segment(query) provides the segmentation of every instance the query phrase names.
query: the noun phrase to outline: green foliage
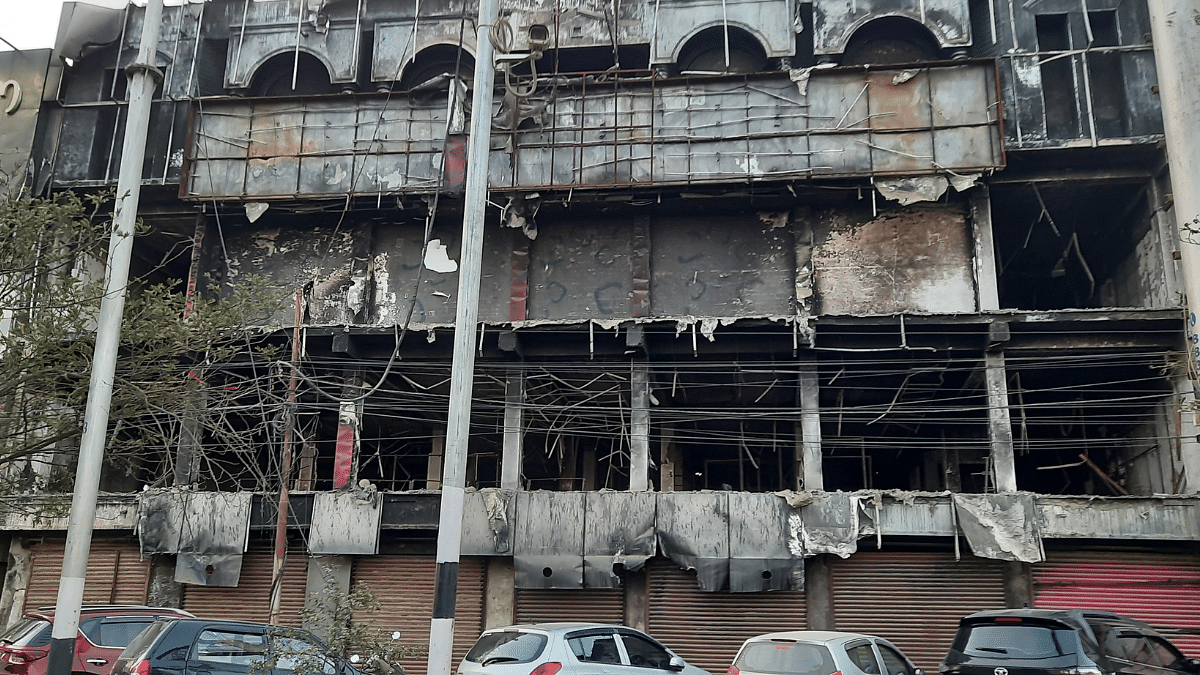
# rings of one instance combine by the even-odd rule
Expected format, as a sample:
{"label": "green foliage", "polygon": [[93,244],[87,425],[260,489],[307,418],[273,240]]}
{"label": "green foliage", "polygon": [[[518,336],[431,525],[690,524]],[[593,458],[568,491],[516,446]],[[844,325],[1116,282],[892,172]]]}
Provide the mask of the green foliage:
{"label": "green foliage", "polygon": [[368,616],[382,608],[381,604],[368,586],[361,582],[353,585],[347,593],[343,593],[326,569],[324,591],[314,595],[301,613],[304,624],[315,628],[334,652],[359,657],[360,664],[392,664],[399,660],[423,655],[428,647],[402,643],[394,629],[375,625]]}
{"label": "green foliage", "polygon": [[[96,322],[103,293],[103,269],[110,232],[109,195],[82,195],[66,192],[49,199],[0,198],[0,488],[6,492],[70,490],[74,480],[68,469],[74,465],[88,392]],[[167,450],[177,444],[181,422],[190,414],[198,391],[222,389],[205,383],[206,368],[251,354],[267,359],[274,357],[262,334],[249,331],[244,327],[261,323],[279,306],[261,280],[249,279],[219,296],[211,287],[189,298],[184,281],[155,270],[130,281],[124,310],[120,347],[110,413],[112,438],[105,456],[108,471],[123,465],[131,476],[144,464],[147,452],[169,457]],[[140,224],[137,237],[150,234]]]}

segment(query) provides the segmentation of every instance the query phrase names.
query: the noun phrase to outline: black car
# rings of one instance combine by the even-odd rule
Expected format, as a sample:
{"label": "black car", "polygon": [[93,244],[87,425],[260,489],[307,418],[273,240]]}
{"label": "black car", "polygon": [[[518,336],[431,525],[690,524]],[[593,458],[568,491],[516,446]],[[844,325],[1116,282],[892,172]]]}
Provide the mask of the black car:
{"label": "black car", "polygon": [[147,627],[120,655],[113,666],[112,675],[289,675],[364,675],[338,655],[331,653],[328,647],[308,632],[297,629],[260,623],[192,618],[159,620]]}
{"label": "black car", "polygon": [[1188,658],[1166,639],[1145,623],[1113,613],[1093,610],[1064,610],[1018,609],[979,612],[962,618],[951,648],[940,668],[942,675],[1189,675],[1200,673],[1200,660]]}

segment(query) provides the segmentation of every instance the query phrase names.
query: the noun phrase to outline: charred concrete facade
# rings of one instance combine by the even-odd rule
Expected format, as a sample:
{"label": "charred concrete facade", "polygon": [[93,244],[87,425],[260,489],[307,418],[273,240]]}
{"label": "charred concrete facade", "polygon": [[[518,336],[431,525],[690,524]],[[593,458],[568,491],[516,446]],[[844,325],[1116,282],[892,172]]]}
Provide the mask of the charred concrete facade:
{"label": "charred concrete facade", "polygon": [[[205,275],[228,285],[249,273],[270,279],[287,308],[264,323],[287,344],[299,310],[303,345],[296,428],[292,556],[325,556],[352,578],[390,581],[387,555],[431,557],[443,453],[466,161],[487,161],[489,190],[463,550],[481,579],[475,626],[463,619],[464,650],[479,626],[552,618],[614,618],[649,630],[713,670],[748,633],[801,627],[880,631],[935,668],[959,614],[988,606],[1082,602],[1075,583],[1104,560],[1127,560],[1130,580],[1102,600],[1118,611],[1160,570],[1179,594],[1200,595],[1197,516],[1200,458],[1184,346],[1183,289],[1146,6],[1138,0],[813,1],[505,2],[491,34],[500,68],[493,111],[469,111],[476,6],[461,2],[217,0],[166,8],[157,66],[163,72],[147,153],[141,211],[154,231],[137,250],[146,266],[196,285]],[[260,402],[276,365],[247,360],[212,368],[209,385],[240,390],[218,411],[246,440],[233,448],[181,426],[180,441],[106,487],[119,511],[103,528],[140,527],[140,550],[154,560],[157,599],[186,604],[214,589],[252,583],[243,566],[274,520],[269,494],[278,488],[279,431]],[[142,13],[74,7],[64,13],[64,42],[48,75],[29,187],[39,194],[114,186],[125,110],[123,70],[135,55]],[[677,609],[697,620],[739,606],[750,618],[721,628],[717,647],[690,644]],[[860,589],[895,591],[872,608],[921,614],[920,627],[873,623]],[[493,120],[489,157],[466,158],[466,119],[483,113]],[[1178,636],[1200,626],[1153,607],[1142,616]],[[5,524],[20,555],[35,524],[15,517]],[[695,598],[671,580],[688,568]]]}

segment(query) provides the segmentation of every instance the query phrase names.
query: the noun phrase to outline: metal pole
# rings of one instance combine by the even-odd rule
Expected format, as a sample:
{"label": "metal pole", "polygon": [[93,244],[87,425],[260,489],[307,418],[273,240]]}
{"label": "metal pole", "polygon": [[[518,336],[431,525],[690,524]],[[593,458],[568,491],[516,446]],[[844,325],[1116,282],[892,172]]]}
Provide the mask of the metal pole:
{"label": "metal pole", "polygon": [[452,668],[453,628],[460,553],[467,456],[471,413],[475,343],[476,339],[485,214],[487,203],[487,175],[494,76],[493,49],[488,34],[497,16],[499,0],[479,0],[471,127],[468,150],[454,348],[448,409],[447,438],[441,490],[434,606],[431,622],[427,675],[450,675]]}
{"label": "metal pole", "polygon": [[300,334],[303,315],[302,309],[304,296],[302,288],[296,288],[290,376],[288,387],[288,407],[286,411],[286,425],[282,443],[280,476],[281,482],[279,497],[274,549],[274,562],[269,617],[269,624],[279,624],[282,594],[282,575],[286,561],[287,547],[287,527],[289,512],[289,500],[288,483],[290,479],[291,465],[294,441],[297,377],[301,353],[300,344]]}
{"label": "metal pole", "polygon": [[105,291],[100,309],[90,382],[62,569],[47,666],[49,675],[71,675],[73,662],[102,463],[131,257],[152,98],[156,84],[163,74],[154,66],[163,8],[162,0],[149,0],[145,10],[138,59],[125,70],[130,77],[130,100],[118,179],[117,198],[107,260]]}
{"label": "metal pole", "polygon": [[[1171,178],[1175,218],[1179,234],[1179,244],[1188,312],[1186,330],[1189,370],[1193,378],[1200,370],[1200,330],[1197,325],[1200,314],[1200,137],[1195,133],[1200,127],[1200,89],[1196,85],[1196,73],[1200,71],[1200,23],[1195,18],[1196,0],[1148,0],[1155,57]],[[1200,477],[1188,471],[1187,486],[1192,491],[1200,491]],[[1185,448],[1184,464],[1190,469],[1200,464],[1195,456]],[[1194,405],[1197,396],[1193,393],[1185,402]],[[1198,391],[1197,381],[1192,380],[1192,390]]]}

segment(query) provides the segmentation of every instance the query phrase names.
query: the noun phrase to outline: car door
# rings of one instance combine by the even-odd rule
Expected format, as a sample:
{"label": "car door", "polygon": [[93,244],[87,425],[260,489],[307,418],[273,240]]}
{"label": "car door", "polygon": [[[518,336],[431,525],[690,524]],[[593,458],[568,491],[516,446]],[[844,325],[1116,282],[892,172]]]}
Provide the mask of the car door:
{"label": "car door", "polygon": [[673,654],[658,643],[648,637],[632,631],[620,631],[619,636],[626,656],[627,668],[624,672],[628,675],[659,675],[678,672],[669,667]]}
{"label": "car door", "polygon": [[265,675],[268,647],[264,630],[256,628],[211,626],[200,630],[193,644],[188,659],[186,670],[187,675]]}
{"label": "car door", "polygon": [[882,675],[916,675],[918,669],[900,650],[893,645],[883,640],[877,640],[875,643],[882,666]]}
{"label": "car door", "polygon": [[844,645],[844,650],[851,664],[861,673],[865,675],[882,675],[882,670],[872,642],[866,639],[862,639],[849,642]]}
{"label": "car door", "polygon": [[608,629],[590,629],[567,634],[566,639],[568,648],[579,663],[581,672],[586,672],[590,675],[623,675],[626,671],[617,639],[613,631]]}
{"label": "car door", "polygon": [[115,660],[126,646],[139,634],[154,621],[155,616],[138,616],[95,618],[84,621],[80,625],[81,638],[77,639],[74,672],[95,675],[107,675],[112,669]]}
{"label": "car door", "polygon": [[1181,652],[1162,637],[1134,627],[1113,626],[1108,632],[1102,647],[1106,655],[1119,673],[1126,673],[1132,675],[1175,675],[1184,670],[1187,659]]}
{"label": "car door", "polygon": [[338,675],[340,669],[338,662],[326,653],[326,648],[307,635],[288,632],[290,633],[273,633],[269,635],[270,647],[270,662],[274,675]]}

